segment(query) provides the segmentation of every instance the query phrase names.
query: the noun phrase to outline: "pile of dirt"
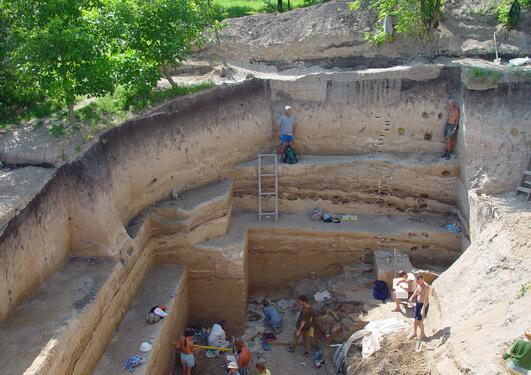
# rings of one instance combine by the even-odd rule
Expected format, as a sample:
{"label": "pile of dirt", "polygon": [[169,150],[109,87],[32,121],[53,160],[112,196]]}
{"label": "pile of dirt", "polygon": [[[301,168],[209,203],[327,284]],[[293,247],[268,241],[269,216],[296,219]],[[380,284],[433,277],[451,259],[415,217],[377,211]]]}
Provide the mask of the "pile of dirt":
{"label": "pile of dirt", "polygon": [[[452,56],[490,57],[494,54],[493,33],[499,29],[495,9],[496,2],[489,0],[449,0],[445,2],[443,14],[439,28],[430,40],[420,40],[415,36],[397,38],[391,43],[385,43],[381,46],[375,46],[367,41],[364,35],[368,32],[374,32],[379,24],[375,12],[364,7],[356,11],[351,11],[348,5],[351,0],[337,0],[284,13],[263,14],[227,20],[227,28],[222,30],[220,44],[213,43],[198,55],[223,57],[228,60],[266,62],[282,68],[293,67],[293,62],[300,61],[315,63],[328,67],[354,66],[383,67],[394,65],[401,61],[420,57],[431,57],[443,55]],[[501,33],[500,54],[508,56],[524,56],[531,53],[531,44],[529,15],[524,15],[520,29]]]}
{"label": "pile of dirt", "polygon": [[422,375],[431,373],[431,365],[426,357],[425,352],[421,350],[417,352],[417,341],[407,340],[408,333],[403,332],[384,337],[381,344],[382,349],[369,358],[362,359],[359,347],[353,346],[349,355],[348,370],[347,374],[368,374],[391,375]]}

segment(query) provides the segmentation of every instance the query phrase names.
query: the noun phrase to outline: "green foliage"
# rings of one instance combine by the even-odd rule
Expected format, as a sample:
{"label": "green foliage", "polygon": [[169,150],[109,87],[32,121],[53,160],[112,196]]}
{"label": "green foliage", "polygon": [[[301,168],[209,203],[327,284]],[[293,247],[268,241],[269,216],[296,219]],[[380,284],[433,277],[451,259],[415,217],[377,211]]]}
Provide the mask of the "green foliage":
{"label": "green foliage", "polygon": [[[407,34],[412,35],[427,36],[431,35],[438,26],[444,0],[373,0],[369,2],[368,6],[377,12],[380,25],[376,33],[366,33],[365,38],[375,44],[381,44],[386,41],[392,39],[392,36],[384,33],[383,28],[383,22],[386,16],[390,16],[393,21],[394,34]],[[356,10],[363,6],[364,1],[356,1],[350,6]]]}
{"label": "green foliage", "polygon": [[521,284],[517,292],[516,298],[518,299],[524,297],[531,288],[531,281],[528,281],[528,282]]}
{"label": "green foliage", "polygon": [[531,0],[502,0],[496,8],[497,17],[499,22],[508,30],[515,28],[518,26],[521,20],[521,14],[522,10],[526,10],[531,4]]}
{"label": "green foliage", "polygon": [[[268,13],[277,11],[277,0],[213,0],[214,19],[221,20],[228,18],[232,18],[262,13]],[[304,0],[290,0],[291,9],[301,8],[316,3],[320,2],[320,0],[312,1],[312,4],[309,3]],[[285,9],[287,9],[286,5]]]}
{"label": "green foliage", "polygon": [[113,97],[115,105],[121,110],[129,110],[136,111],[141,110],[147,107],[161,103],[169,99],[203,90],[214,86],[213,82],[206,82],[188,86],[176,86],[169,89],[152,91],[139,93],[126,88],[121,88]]}
{"label": "green foliage", "polygon": [[362,4],[361,0],[356,0],[354,1],[349,3],[348,6],[350,11],[356,11],[360,9]]}
{"label": "green foliage", "polygon": [[137,96],[148,96],[161,76],[165,76],[175,86],[169,75],[170,68],[189,54],[193,46],[201,43],[204,28],[211,22],[212,12],[209,0],[44,0],[36,1],[0,0],[0,122],[12,121],[34,116],[49,115],[61,106],[67,106],[70,121],[74,119],[73,107],[78,97],[101,97],[111,95],[117,87],[126,87]]}
{"label": "green foliage", "polygon": [[500,81],[504,78],[504,74],[501,71],[493,69],[489,69],[484,67],[473,67],[464,69],[463,74],[463,80],[467,87],[470,88],[480,90],[495,88]]}
{"label": "green foliage", "polygon": [[62,101],[71,108],[74,103],[76,95],[89,95],[98,96],[110,93],[113,89],[109,57],[104,53],[104,46],[98,43],[84,15],[85,11],[96,5],[96,1],[87,0],[78,2],[70,0],[31,1],[23,2],[16,0],[4,0],[3,2],[17,43],[10,56],[17,67],[18,78],[33,85],[39,94]]}

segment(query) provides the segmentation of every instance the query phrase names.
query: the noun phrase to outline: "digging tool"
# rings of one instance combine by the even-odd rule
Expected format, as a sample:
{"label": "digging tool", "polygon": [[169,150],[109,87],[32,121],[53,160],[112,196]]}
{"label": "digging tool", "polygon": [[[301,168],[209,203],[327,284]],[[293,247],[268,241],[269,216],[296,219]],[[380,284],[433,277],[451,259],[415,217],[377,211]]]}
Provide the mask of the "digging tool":
{"label": "digging tool", "polygon": [[[198,345],[194,344],[194,347],[197,348],[207,350],[211,350],[224,351],[229,352],[233,350],[231,348],[227,348],[211,346]],[[178,345],[178,343],[176,342],[171,342],[171,344]]]}

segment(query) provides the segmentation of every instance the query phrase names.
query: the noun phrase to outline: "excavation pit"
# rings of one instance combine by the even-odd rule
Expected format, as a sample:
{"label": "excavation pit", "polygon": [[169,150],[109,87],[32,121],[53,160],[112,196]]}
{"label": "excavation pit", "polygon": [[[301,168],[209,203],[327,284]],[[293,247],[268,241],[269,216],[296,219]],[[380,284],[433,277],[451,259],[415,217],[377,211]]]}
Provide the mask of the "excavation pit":
{"label": "excavation pit", "polygon": [[[529,83],[500,83],[499,89],[476,91],[465,86],[459,66],[424,64],[397,68],[318,73],[296,78],[252,79],[237,84],[225,85],[172,101],[105,133],[100,141],[73,161],[41,174],[37,181],[24,175],[37,167],[17,168],[3,174],[2,191],[24,183],[24,194],[7,194],[9,212],[2,220],[0,244],[0,318],[2,322],[0,364],[9,374],[50,375],[102,373],[120,374],[126,357],[137,353],[142,342],[152,340],[153,347],[139,373],[165,374],[174,367],[176,357],[173,344],[188,324],[209,327],[214,321],[225,320],[228,335],[252,337],[253,323],[247,320],[247,311],[262,297],[274,302],[327,289],[348,304],[360,303],[368,319],[385,319],[393,306],[373,301],[371,288],[378,271],[373,265],[373,252],[383,250],[406,254],[413,267],[442,275],[437,280],[433,322],[443,331],[447,318],[456,326],[464,324],[447,297],[452,295],[475,317],[483,318],[476,307],[491,309],[474,293],[465,302],[447,275],[461,279],[467,268],[477,269],[487,284],[491,265],[481,260],[469,261],[486,247],[481,232],[502,216],[485,195],[511,190],[520,178],[517,163],[523,166],[528,122],[514,122],[511,143],[505,139],[507,113],[526,120]],[[301,162],[279,167],[279,221],[258,221],[256,154],[273,152],[273,125],[287,103],[293,106],[301,126],[295,144]],[[447,160],[439,157],[445,147],[442,134],[449,93],[459,101],[464,115],[456,147],[458,158]],[[276,347],[265,355],[275,374],[301,374],[305,359]],[[168,318],[154,326],[145,326],[144,314],[157,303],[171,304]],[[312,221],[308,215],[315,207],[336,215],[353,215],[357,219],[336,224]],[[511,327],[486,344],[495,352],[502,341],[517,335],[516,323],[504,318]],[[215,361],[199,357],[198,373],[212,374],[220,371]],[[505,269],[516,269],[520,255],[494,254],[495,263],[511,262]],[[286,314],[283,341],[289,339],[295,314]],[[72,273],[67,270],[86,258],[93,262]],[[472,243],[475,252],[465,257],[471,264],[463,266],[463,252]],[[476,181],[488,181],[491,190],[476,190]],[[264,211],[274,208],[274,201],[270,197],[264,200]],[[66,272],[69,279],[57,286],[56,280]],[[491,288],[498,301],[505,301],[495,287]],[[453,340],[456,347],[473,335]],[[448,230],[448,225],[462,230],[457,235]],[[87,295],[84,280],[94,287]],[[519,299],[513,304],[525,312]],[[264,191],[275,185],[266,181]],[[445,310],[444,320],[435,312]],[[482,368],[478,360],[473,369]]]}

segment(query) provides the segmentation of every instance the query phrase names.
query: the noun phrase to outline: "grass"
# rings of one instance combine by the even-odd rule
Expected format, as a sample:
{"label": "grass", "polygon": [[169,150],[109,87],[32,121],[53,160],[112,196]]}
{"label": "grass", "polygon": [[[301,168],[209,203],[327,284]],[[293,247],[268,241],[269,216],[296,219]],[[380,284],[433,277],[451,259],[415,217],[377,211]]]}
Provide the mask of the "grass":
{"label": "grass", "polygon": [[[180,86],[163,90],[154,90],[142,95],[133,93],[124,87],[119,87],[114,94],[92,99],[86,104],[75,110],[76,122],[72,124],[68,123],[66,110],[64,108],[52,110],[56,107],[49,106],[49,111],[38,112],[40,116],[49,118],[44,120],[37,117],[35,113],[30,113],[34,119],[28,123],[35,129],[45,126],[51,136],[59,140],[68,140],[77,135],[81,135],[80,143],[75,145],[75,149],[77,153],[81,152],[83,143],[93,140],[98,133],[104,130],[118,125],[127,119],[132,117],[144,109],[151,107],[173,98],[200,91],[214,86],[214,82],[204,82],[188,86]],[[16,128],[18,122],[10,122],[0,126]],[[23,123],[24,119],[19,119],[18,123]],[[79,102],[87,98],[78,98]],[[67,155],[61,155],[63,159]]]}
{"label": "grass", "polygon": [[526,295],[529,290],[531,289],[531,281],[528,281],[528,282],[521,284],[517,292],[516,298],[518,299],[521,298]]}
{"label": "grass", "polygon": [[[228,18],[233,18],[262,13],[276,12],[277,0],[214,0],[214,6],[216,10],[216,19],[221,20]],[[294,9],[308,6],[316,4],[320,2],[319,0],[290,0],[291,9]],[[283,0],[283,8],[286,12],[288,8],[287,0]]]}

